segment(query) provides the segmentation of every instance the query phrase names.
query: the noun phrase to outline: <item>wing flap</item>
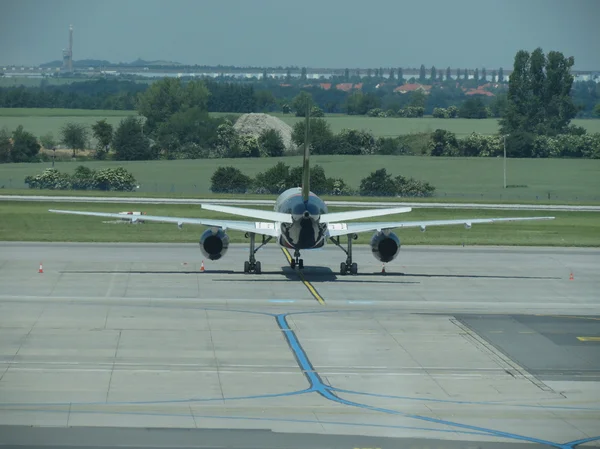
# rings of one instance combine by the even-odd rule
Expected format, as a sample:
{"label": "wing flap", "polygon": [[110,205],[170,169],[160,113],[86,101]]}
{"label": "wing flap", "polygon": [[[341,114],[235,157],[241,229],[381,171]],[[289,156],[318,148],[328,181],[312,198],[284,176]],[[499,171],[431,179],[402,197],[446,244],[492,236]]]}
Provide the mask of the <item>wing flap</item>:
{"label": "wing flap", "polygon": [[328,226],[330,236],[335,237],[349,234],[400,228],[411,228],[420,227],[424,229],[430,226],[459,225],[464,225],[469,226],[473,224],[483,224],[501,222],[523,221],[542,220],[551,220],[556,217],[508,217],[506,218],[472,219],[438,220],[424,221],[392,222],[380,222],[358,223],[329,223]]}
{"label": "wing flap", "polygon": [[201,208],[208,210],[220,212],[235,215],[282,223],[292,223],[292,219],[291,215],[273,211],[269,211],[254,209],[208,204],[201,204]]}
{"label": "wing flap", "polygon": [[49,212],[65,214],[112,218],[122,220],[152,222],[173,223],[179,226],[186,224],[199,225],[222,228],[223,230],[230,229],[245,232],[250,232],[263,235],[277,237],[277,230],[274,222],[253,222],[229,220],[177,217],[142,215],[126,215],[115,213],[92,212],[82,211],[56,210],[49,209]]}
{"label": "wing flap", "polygon": [[363,218],[370,218],[379,216],[400,214],[409,212],[413,209],[409,207],[399,207],[397,208],[375,209],[328,213],[321,215],[321,219],[320,221],[325,223],[340,222]]}

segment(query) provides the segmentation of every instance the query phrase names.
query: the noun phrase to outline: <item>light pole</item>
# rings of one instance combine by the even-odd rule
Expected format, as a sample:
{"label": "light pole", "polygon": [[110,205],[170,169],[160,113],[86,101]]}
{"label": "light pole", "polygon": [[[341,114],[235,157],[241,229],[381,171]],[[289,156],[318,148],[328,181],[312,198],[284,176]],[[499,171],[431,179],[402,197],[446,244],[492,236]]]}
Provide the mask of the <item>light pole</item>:
{"label": "light pole", "polygon": [[504,138],[504,158],[503,164],[504,172],[503,181],[504,189],[506,189],[506,137],[509,136],[508,134],[503,136]]}

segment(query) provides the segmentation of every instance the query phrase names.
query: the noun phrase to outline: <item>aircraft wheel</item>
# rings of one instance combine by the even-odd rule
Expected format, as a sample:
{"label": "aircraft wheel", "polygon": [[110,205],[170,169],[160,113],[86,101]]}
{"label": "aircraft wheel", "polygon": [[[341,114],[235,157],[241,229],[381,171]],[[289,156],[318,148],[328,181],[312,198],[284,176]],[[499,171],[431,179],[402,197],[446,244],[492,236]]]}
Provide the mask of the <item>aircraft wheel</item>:
{"label": "aircraft wheel", "polygon": [[290,263],[290,267],[293,269],[295,269],[296,265],[296,261],[294,260],[293,259]]}
{"label": "aircraft wheel", "polygon": [[303,259],[299,259],[299,261],[298,265],[299,269],[303,269],[304,267]]}
{"label": "aircraft wheel", "polygon": [[261,274],[261,262],[257,261],[255,264],[254,270],[255,274]]}
{"label": "aircraft wheel", "polygon": [[350,271],[352,275],[356,275],[358,272],[358,268],[357,263],[352,263],[351,268],[350,266]]}
{"label": "aircraft wheel", "polygon": [[249,261],[245,261],[244,264],[244,273],[249,273],[250,271],[250,265]]}
{"label": "aircraft wheel", "polygon": [[342,275],[346,275],[347,271],[347,267],[346,263],[342,262],[340,265],[340,274]]}

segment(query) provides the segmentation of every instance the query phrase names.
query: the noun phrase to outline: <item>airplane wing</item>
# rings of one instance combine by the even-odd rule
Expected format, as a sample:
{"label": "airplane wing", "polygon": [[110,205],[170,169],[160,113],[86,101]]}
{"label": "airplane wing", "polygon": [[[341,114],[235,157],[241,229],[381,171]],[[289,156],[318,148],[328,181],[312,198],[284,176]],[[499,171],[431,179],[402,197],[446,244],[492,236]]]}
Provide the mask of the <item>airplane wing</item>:
{"label": "airplane wing", "polygon": [[478,224],[517,221],[542,220],[551,220],[556,217],[519,217],[515,218],[500,218],[478,219],[465,219],[443,220],[419,221],[397,222],[340,223],[328,223],[329,235],[333,237],[355,233],[359,233],[373,231],[378,231],[399,228],[410,228],[419,227],[423,230],[429,226],[458,225],[464,225],[470,228],[472,224]]}
{"label": "airplane wing", "polygon": [[49,212],[77,215],[91,216],[120,219],[121,220],[129,220],[133,222],[140,221],[148,221],[168,223],[174,223],[181,227],[185,224],[199,225],[222,228],[224,230],[230,229],[244,232],[248,232],[270,236],[277,237],[277,230],[273,222],[254,222],[227,220],[196,218],[168,217],[164,216],[140,215],[126,215],[115,213],[108,213],[80,211],[54,210],[50,209]]}
{"label": "airplane wing", "polygon": [[320,220],[323,223],[328,223],[352,220],[362,218],[368,218],[387,215],[392,215],[409,212],[413,209],[409,207],[396,207],[398,208],[374,209],[351,211],[329,213],[321,215]]}
{"label": "airplane wing", "polygon": [[292,223],[292,219],[291,214],[287,214],[273,211],[269,211],[254,209],[208,204],[201,204],[201,208],[203,209],[252,218],[257,218],[259,219],[282,223]]}

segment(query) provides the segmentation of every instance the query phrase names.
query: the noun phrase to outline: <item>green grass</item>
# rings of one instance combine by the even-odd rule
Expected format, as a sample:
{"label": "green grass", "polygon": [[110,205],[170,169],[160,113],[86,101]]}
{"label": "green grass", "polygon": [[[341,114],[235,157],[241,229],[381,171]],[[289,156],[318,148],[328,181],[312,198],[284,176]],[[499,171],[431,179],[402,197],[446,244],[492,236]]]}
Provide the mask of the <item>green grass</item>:
{"label": "green grass", "polygon": [[[352,188],[359,188],[360,180],[376,169],[384,167],[393,175],[411,176],[431,182],[437,189],[437,198],[452,199],[496,201],[500,200],[541,202],[548,200],[549,193],[553,202],[600,202],[600,160],[552,159],[508,159],[507,164],[507,184],[529,186],[516,188],[503,189],[503,160],[496,158],[441,158],[410,156],[312,156],[311,164],[323,165],[327,176],[343,178]],[[140,186],[138,192],[155,195],[161,193],[171,196],[205,195],[210,192],[210,178],[218,166],[233,165],[251,177],[281,161],[292,166],[301,166],[301,157],[259,158],[128,162],[107,161],[103,162],[57,162],[56,166],[60,171],[71,172],[80,164],[95,169],[107,167],[123,166],[134,174]],[[26,188],[23,181],[27,175],[38,174],[51,163],[33,164],[0,164],[0,193],[4,189]],[[80,192],[67,192],[74,195]]]}
{"label": "green grass", "polygon": [[[50,207],[48,203],[13,202],[0,204],[0,241],[139,242],[170,242],[197,243],[204,226],[186,226],[180,231],[175,225],[152,223],[136,225],[105,223],[112,220],[93,217],[74,216],[49,213],[48,208],[108,212],[118,212],[128,210],[142,211],[148,214],[187,217],[224,218],[231,220],[231,216],[202,210],[196,206],[186,205],[123,205],[53,203]],[[417,229],[398,230],[398,234],[403,244],[412,245],[423,244],[434,245],[519,245],[542,246],[600,246],[600,214],[592,212],[558,212],[552,214],[557,220],[475,225],[470,231],[461,226],[431,227],[424,234]],[[409,221],[443,219],[519,216],[537,216],[540,212],[516,211],[483,211],[428,209],[420,209],[407,214],[386,217],[386,221]],[[247,242],[240,232],[231,232],[232,242]],[[368,243],[371,233],[360,234],[358,243]]]}
{"label": "green grass", "polygon": [[[438,128],[448,130],[456,134],[459,138],[464,137],[474,132],[485,134],[493,134],[499,131],[498,119],[471,120],[467,119],[441,119],[429,117],[421,118],[378,118],[337,114],[331,114],[326,117],[333,131],[338,134],[343,128],[354,129],[363,129],[372,131],[375,136],[395,136],[419,132],[431,132]],[[27,130],[38,136],[51,132],[57,136],[60,129],[66,122],[73,121],[90,125],[99,120],[105,118],[112,124],[117,125],[122,117],[138,114],[134,111],[81,110],[73,109],[12,108],[0,108],[0,128],[5,127],[13,131],[20,123]],[[591,133],[600,132],[600,119],[578,119],[571,122],[575,125],[581,126]],[[303,118],[275,113],[272,114],[292,126]],[[223,115],[240,115],[230,114],[212,113],[216,116]]]}
{"label": "green grass", "polygon": [[[0,87],[17,87],[21,86],[30,87],[40,87],[41,79],[39,78],[34,78],[23,76],[20,77],[16,76],[4,76],[0,78]],[[48,85],[53,86],[68,84],[79,81],[85,81],[85,79],[79,78],[61,78],[47,77]],[[9,74],[8,70],[6,74]]]}

